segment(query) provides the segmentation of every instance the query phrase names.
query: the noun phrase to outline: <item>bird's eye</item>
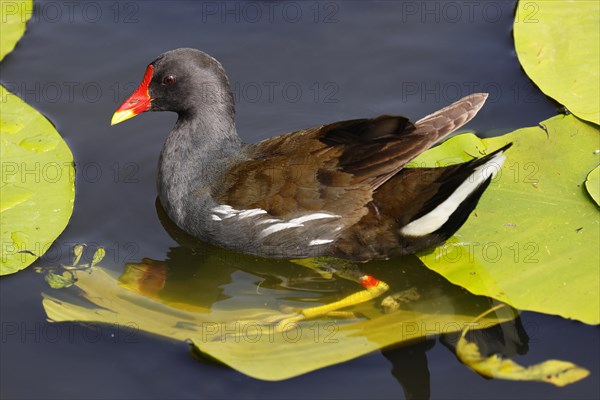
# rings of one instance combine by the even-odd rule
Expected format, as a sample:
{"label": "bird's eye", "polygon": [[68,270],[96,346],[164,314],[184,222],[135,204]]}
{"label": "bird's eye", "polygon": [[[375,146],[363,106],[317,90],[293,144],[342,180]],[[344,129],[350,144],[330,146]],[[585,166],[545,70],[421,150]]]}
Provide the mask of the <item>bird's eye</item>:
{"label": "bird's eye", "polygon": [[171,75],[170,75],[163,77],[163,84],[169,86],[173,85],[175,82],[175,76]]}

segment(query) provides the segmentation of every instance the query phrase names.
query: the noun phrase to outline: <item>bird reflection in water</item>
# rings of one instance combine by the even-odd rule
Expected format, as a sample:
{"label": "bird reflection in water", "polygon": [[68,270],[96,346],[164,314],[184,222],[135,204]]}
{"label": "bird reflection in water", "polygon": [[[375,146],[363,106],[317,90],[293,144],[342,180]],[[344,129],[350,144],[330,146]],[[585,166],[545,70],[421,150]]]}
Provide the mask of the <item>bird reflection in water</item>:
{"label": "bird reflection in water", "polygon": [[[176,308],[205,310],[206,304],[216,306],[224,301],[243,307],[251,297],[255,300],[263,295],[267,303],[272,302],[273,298],[293,304],[322,302],[324,298],[337,297],[353,290],[353,283],[342,279],[312,272],[302,267],[286,261],[264,259],[236,253],[209,245],[194,238],[181,230],[168,219],[157,200],[156,205],[158,216],[165,229],[180,246],[171,248],[165,261],[145,258],[138,263],[127,264],[119,280],[123,287]],[[414,341],[408,345],[384,349],[381,354],[392,363],[391,373],[401,386],[407,399],[425,399],[430,397],[430,376],[426,353],[434,347],[437,341],[454,353],[460,332],[438,335],[431,335]],[[391,261],[370,263],[364,268],[376,268],[378,274],[392,284],[393,291],[407,291],[409,300],[418,292],[439,302],[440,293],[444,293],[443,298],[452,303],[453,291],[464,291],[448,283],[442,278],[418,263],[415,257]],[[469,341],[477,343],[482,353],[488,355],[496,353],[508,357],[528,352],[528,338],[519,318],[484,330],[475,330],[468,333]],[[493,306],[493,299],[473,295],[482,311]],[[357,318],[368,318],[368,312],[363,314],[359,312],[353,315]],[[253,282],[253,286],[239,284],[243,280]],[[396,264],[394,269],[388,264]]]}

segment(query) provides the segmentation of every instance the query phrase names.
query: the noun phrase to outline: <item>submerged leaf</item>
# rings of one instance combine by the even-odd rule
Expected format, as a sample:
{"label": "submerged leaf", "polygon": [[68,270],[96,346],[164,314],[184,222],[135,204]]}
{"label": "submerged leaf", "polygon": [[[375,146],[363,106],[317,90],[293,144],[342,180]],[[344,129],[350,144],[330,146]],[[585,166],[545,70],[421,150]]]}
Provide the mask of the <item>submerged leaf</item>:
{"label": "submerged leaf", "polygon": [[72,286],[75,282],[75,280],[71,274],[66,276],[57,274],[51,272],[47,272],[44,278],[51,288],[56,289],[60,289]]}
{"label": "submerged leaf", "polygon": [[578,117],[600,125],[600,3],[596,0],[579,0],[574,2],[550,0],[526,1],[522,0],[518,3],[514,25],[515,48],[520,62],[528,76],[536,83],[543,92],[565,106]]}
{"label": "submerged leaf", "polygon": [[80,260],[83,253],[84,247],[84,245],[80,244],[76,244],[73,249],[74,258],[72,266],[74,267],[77,266]]}
{"label": "submerged leaf", "polygon": [[503,136],[482,140],[473,135],[459,135],[423,154],[414,161],[415,165],[435,166],[438,160],[465,160],[492,151],[512,141],[515,145],[506,152],[507,159],[502,168],[463,227],[449,240],[431,253],[420,255],[421,260],[430,268],[454,283],[476,294],[493,297],[518,309],[554,314],[592,324],[600,323],[600,292],[598,286],[600,279],[600,254],[597,247],[600,242],[600,214],[596,205],[589,198],[583,186],[589,171],[598,165],[600,156],[597,152],[600,129],[595,126],[581,121],[572,115],[566,116],[561,115],[542,122],[538,127],[524,128]]}
{"label": "submerged leaf", "polygon": [[510,380],[531,381],[543,381],[561,387],[578,381],[588,376],[589,371],[570,362],[555,360],[549,360],[528,367],[524,367],[509,359],[502,359],[499,355],[495,354],[487,358],[482,356],[477,345],[472,342],[468,342],[465,336],[469,327],[465,327],[457,344],[456,350],[457,356],[461,362],[485,377]]}
{"label": "submerged leaf", "polygon": [[92,259],[91,266],[93,266],[99,263],[105,256],[106,252],[104,248],[100,247],[95,251],[95,252]]}
{"label": "submerged leaf", "polygon": [[[431,335],[461,331],[464,326],[488,307],[488,299],[472,295],[446,281],[424,267],[415,257],[385,262],[363,264],[364,271],[387,282],[400,304],[396,311],[386,314],[380,308],[381,298],[345,309],[334,316],[353,316],[341,319],[329,317],[303,321],[290,325],[288,330],[277,331],[274,325],[266,323],[267,318],[283,314],[279,310],[287,306],[303,308],[332,302],[361,289],[357,283],[338,279],[325,279],[315,272],[291,262],[261,259],[212,248],[192,252],[183,248],[175,248],[164,261],[145,259],[141,263],[128,264],[120,277],[115,278],[105,269],[96,266],[91,273],[78,273],[77,289],[44,294],[43,306],[52,321],[85,321],[124,325],[182,341],[190,340],[200,351],[252,377],[267,380],[281,380],[358,357],[397,343],[410,343]],[[486,328],[515,317],[515,312],[508,309],[502,314],[482,319],[476,328]]]}

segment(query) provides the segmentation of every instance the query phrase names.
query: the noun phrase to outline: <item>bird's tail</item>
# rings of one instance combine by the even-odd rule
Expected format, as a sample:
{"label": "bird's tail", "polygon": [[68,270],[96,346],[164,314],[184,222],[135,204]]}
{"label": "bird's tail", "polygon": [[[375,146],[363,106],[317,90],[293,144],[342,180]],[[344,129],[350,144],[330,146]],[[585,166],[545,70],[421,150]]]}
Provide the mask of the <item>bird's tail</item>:
{"label": "bird's tail", "polygon": [[488,96],[488,93],[476,93],[465,97],[441,109],[418,120],[414,125],[416,129],[412,135],[416,135],[420,134],[427,135],[431,146],[461,127],[471,120],[483,106]]}
{"label": "bird's tail", "polygon": [[513,143],[509,143],[503,147],[484,157],[462,164],[446,179],[440,179],[442,183],[435,195],[428,200],[410,222],[400,229],[401,234],[408,237],[421,237],[433,234],[445,240],[460,228],[476,205],[479,199],[494,177],[500,169],[506,158],[504,153]]}

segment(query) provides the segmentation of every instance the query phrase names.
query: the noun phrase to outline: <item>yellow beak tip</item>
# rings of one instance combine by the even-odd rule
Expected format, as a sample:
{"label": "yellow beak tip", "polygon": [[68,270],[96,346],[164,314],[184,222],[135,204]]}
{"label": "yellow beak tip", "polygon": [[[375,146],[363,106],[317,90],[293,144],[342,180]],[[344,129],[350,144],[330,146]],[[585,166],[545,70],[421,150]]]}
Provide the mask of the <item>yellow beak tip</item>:
{"label": "yellow beak tip", "polygon": [[113,114],[111,121],[111,126],[115,125],[119,123],[129,119],[135,116],[136,114],[131,110],[124,110],[122,111],[118,111]]}

